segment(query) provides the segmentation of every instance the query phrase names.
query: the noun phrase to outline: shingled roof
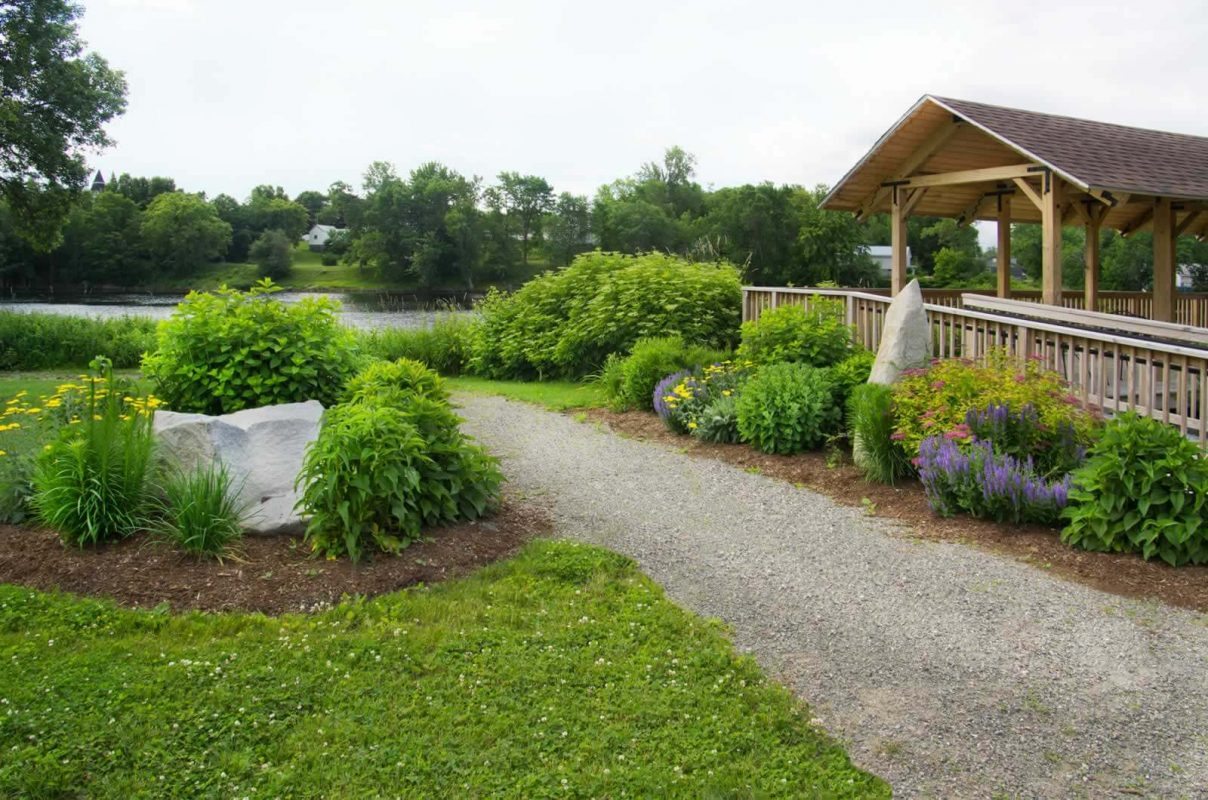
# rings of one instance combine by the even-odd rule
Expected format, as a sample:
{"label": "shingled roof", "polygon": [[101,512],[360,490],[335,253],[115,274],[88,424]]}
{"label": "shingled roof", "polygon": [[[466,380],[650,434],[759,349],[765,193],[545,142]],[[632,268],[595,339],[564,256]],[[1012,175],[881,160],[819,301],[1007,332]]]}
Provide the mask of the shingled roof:
{"label": "shingled roof", "polygon": [[1208,137],[1145,129],[928,95],[929,98],[1003,143],[1050,167],[1081,187],[1192,199],[1208,199]]}

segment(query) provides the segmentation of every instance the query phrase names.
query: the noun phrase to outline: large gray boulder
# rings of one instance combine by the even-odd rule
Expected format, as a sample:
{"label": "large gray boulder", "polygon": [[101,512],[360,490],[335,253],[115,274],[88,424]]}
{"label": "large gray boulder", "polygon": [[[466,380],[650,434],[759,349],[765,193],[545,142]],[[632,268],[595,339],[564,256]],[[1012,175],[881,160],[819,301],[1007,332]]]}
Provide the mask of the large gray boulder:
{"label": "large gray boulder", "polygon": [[928,366],[931,356],[931,332],[927,322],[922,293],[917,280],[912,280],[893,300],[884,318],[881,339],[870,377],[868,382],[888,385],[894,383],[903,372],[909,369]]}
{"label": "large gray boulder", "polygon": [[319,402],[312,401],[263,407],[217,416],[156,410],[153,427],[159,452],[171,466],[192,470],[218,461],[226,465],[247,509],[243,522],[245,529],[253,533],[296,533],[303,529],[303,521],[294,509],[298,498],[293,485],[301,469],[305,449],[318,435],[324,408]]}

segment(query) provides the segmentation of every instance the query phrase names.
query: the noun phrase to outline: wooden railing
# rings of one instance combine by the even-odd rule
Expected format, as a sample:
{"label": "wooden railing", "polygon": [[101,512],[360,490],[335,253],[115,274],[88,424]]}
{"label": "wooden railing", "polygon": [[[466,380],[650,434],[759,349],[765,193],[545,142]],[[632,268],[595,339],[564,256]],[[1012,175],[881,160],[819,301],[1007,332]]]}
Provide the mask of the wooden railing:
{"label": "wooden railing", "polygon": [[[1034,358],[1061,375],[1085,405],[1110,415],[1130,410],[1161,420],[1208,448],[1208,337],[1204,348],[1159,343],[1125,336],[976,311],[928,302],[924,305],[932,332],[933,356],[940,358],[977,358],[996,348],[1020,359]],[[842,302],[846,320],[853,328],[855,341],[872,351],[878,348],[890,297],[861,291],[788,288],[744,287],[743,320],[757,319],[764,310],[783,305],[809,305],[821,298]]]}
{"label": "wooden railing", "polygon": [[[1152,319],[1152,294],[1143,292],[1101,291],[1098,296],[1097,311],[1131,317]],[[1208,328],[1208,293],[1179,292],[1175,296],[1175,323]],[[978,289],[946,289],[928,288],[922,290],[925,302],[930,304],[951,307],[961,307],[960,297],[964,294],[995,295],[994,290]],[[1062,307],[1074,309],[1085,309],[1085,296],[1081,290],[1068,290],[1063,293]],[[1033,290],[1016,290],[1011,293],[1011,299],[1041,302],[1041,292]],[[839,291],[853,291],[888,297],[889,289],[844,289]]]}

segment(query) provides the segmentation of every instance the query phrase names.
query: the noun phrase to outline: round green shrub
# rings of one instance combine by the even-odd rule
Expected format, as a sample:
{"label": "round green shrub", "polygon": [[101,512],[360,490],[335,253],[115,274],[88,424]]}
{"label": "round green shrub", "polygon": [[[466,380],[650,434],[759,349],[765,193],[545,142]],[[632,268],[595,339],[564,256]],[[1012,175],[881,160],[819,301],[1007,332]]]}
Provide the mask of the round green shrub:
{"label": "round green shrub", "polygon": [[640,339],[627,357],[621,358],[616,354],[610,355],[601,374],[606,396],[616,410],[638,409],[649,410],[653,409],[653,394],[655,386],[666,376],[682,369],[692,369],[720,362],[727,358],[727,353],[697,346],[687,345],[680,336]]}
{"label": "round green shrub", "polygon": [[1073,486],[1063,515],[1068,522],[1061,535],[1062,541],[1087,550],[1105,552],[1138,552],[1146,559],[1158,557],[1173,566],[1208,563],[1208,525],[1204,524],[1208,507],[1208,462],[1203,451],[1174,427],[1131,413],[1109,420],[1087,463],[1073,473]]}
{"label": "round green shrub", "polygon": [[892,389],[886,385],[863,383],[853,389],[846,403],[848,434],[853,450],[853,461],[863,472],[866,480],[892,485],[898,479],[910,474],[910,463],[902,446],[895,438]]}
{"label": "round green shrub", "polygon": [[[310,518],[305,536],[317,553],[329,556],[346,555],[358,561],[370,547],[394,553],[416,540],[424,527],[479,517],[494,504],[502,478],[495,459],[466,439],[457,428],[457,419],[443,402],[427,397],[412,396],[404,408],[381,401],[390,392],[371,401],[341,404],[328,410],[318,437],[308,449],[298,483],[302,490],[301,505]],[[394,398],[403,394],[395,388]]]}
{"label": "round green shrub", "polygon": [[838,363],[850,354],[853,340],[851,328],[845,323],[843,305],[840,301],[814,300],[808,309],[795,305],[783,306],[765,311],[758,319],[743,323],[741,329],[742,340],[738,353],[739,360],[749,360],[759,365],[783,362],[802,363],[818,367],[826,367]]}
{"label": "round green shrub", "polygon": [[170,319],[159,324],[156,351],[143,357],[143,373],[155,383],[157,394],[171,410],[212,414],[224,414],[248,408],[315,399],[327,405],[337,402],[347,381],[358,365],[355,335],[337,321],[338,303],[326,298],[307,298],[289,305],[270,297],[280,288],[265,279],[246,293],[225,287],[213,293],[190,292]]}
{"label": "round green shrub", "polygon": [[447,401],[449,394],[441,377],[422,363],[411,359],[402,358],[394,361],[374,361],[348,380],[346,398],[352,402],[362,401],[384,393],[400,392],[404,394],[428,398],[442,402]]}
{"label": "round green shrub", "polygon": [[640,338],[676,335],[712,348],[730,348],[736,340],[741,311],[741,284],[737,269],[726,264],[692,262],[675,256],[653,253],[634,256],[596,251],[578,256],[568,268],[536,277],[511,295],[492,291],[480,305],[481,323],[475,328],[471,372],[495,379],[579,378],[599,370],[610,354],[628,352]]}
{"label": "round green shrub", "polygon": [[744,387],[737,400],[737,427],[742,440],[767,453],[789,454],[820,447],[840,426],[840,412],[834,401],[834,390],[827,371],[803,364],[782,363],[760,368]]}
{"label": "round green shrub", "polygon": [[860,350],[850,355],[842,361],[830,368],[830,375],[834,386],[836,405],[841,408],[845,406],[850,395],[855,388],[868,382],[875,359],[875,355],[868,350]]}

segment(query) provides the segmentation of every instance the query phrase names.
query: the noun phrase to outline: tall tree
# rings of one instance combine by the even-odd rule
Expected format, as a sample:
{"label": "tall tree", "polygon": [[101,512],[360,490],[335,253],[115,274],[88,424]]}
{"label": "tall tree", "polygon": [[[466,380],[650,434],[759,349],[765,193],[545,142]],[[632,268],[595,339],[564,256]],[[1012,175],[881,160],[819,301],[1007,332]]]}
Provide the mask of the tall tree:
{"label": "tall tree", "polygon": [[148,250],[157,264],[170,273],[180,276],[192,274],[206,262],[217,259],[227,250],[231,237],[231,226],[220,219],[215,208],[196,195],[176,192],[159,195],[151,202],[144,213],[140,227],[141,235]]}
{"label": "tall tree", "polygon": [[874,286],[879,279],[878,270],[867,253],[866,232],[851,214],[825,210],[819,207],[827,187],[819,186],[812,190],[799,190],[794,196],[794,204],[799,222],[796,246],[798,257],[796,271],[782,278],[783,283],[815,283],[827,281],[843,286]]}
{"label": "tall tree", "polygon": [[552,263],[560,266],[569,264],[576,254],[592,249],[592,241],[590,208],[586,197],[563,192],[559,196],[543,225],[545,240],[545,249]]}
{"label": "tall tree", "polygon": [[83,187],[86,179],[85,151],[103,148],[111,143],[102,126],[125,110],[126,85],[123,74],[110,68],[100,55],[85,52],[76,28],[81,6],[68,0],[6,0],[0,4],[0,193],[8,202],[16,229],[32,244],[43,251],[52,248],[57,241],[72,200]]}
{"label": "tall tree", "polygon": [[535,227],[539,226],[542,215],[549,211],[554,201],[553,189],[545,179],[534,175],[521,175],[515,172],[504,172],[498,174],[499,186],[499,193],[503,201],[503,208],[508,217],[516,219],[521,239],[522,262],[527,265],[530,239]]}
{"label": "tall tree", "polygon": [[298,194],[294,201],[306,209],[308,214],[308,228],[317,223],[320,212],[326,207],[328,200],[326,194],[312,190],[307,190]]}

